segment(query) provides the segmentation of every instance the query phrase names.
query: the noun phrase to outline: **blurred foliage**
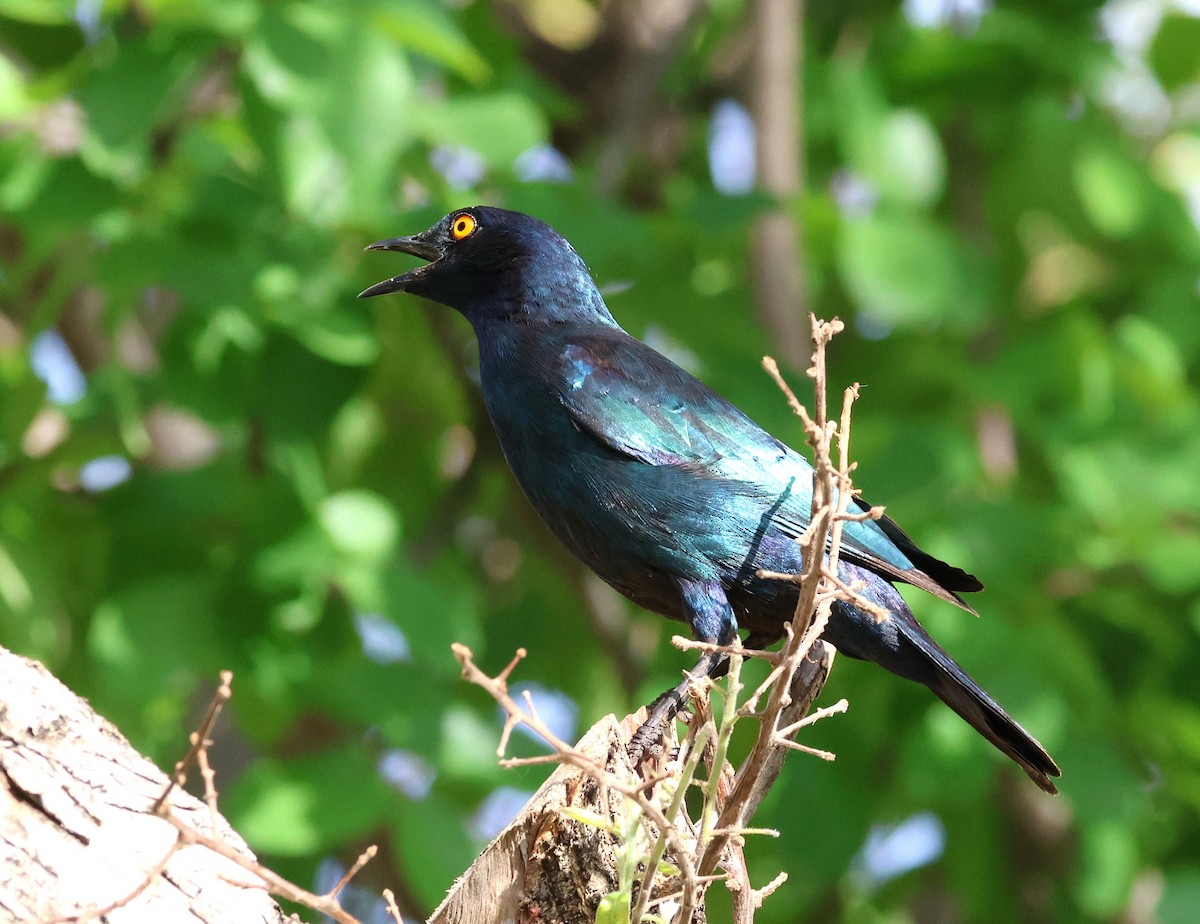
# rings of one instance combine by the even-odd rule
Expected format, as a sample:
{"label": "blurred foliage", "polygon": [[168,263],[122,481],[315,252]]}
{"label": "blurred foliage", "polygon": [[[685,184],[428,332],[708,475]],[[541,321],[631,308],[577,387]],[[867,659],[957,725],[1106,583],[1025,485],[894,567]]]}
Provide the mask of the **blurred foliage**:
{"label": "blurred foliage", "polygon": [[[771,350],[754,319],[747,248],[765,197],[721,195],[709,174],[710,118],[717,100],[743,97],[754,51],[749,2],[721,0],[697,11],[675,47],[645,49],[632,39],[639,3],[255,0],[0,0],[0,642],[43,661],[166,767],[223,667],[236,672],[232,717],[215,754],[231,819],[279,869],[311,883],[322,858],[352,859],[365,841],[386,846],[360,882],[397,888],[411,914],[429,911],[485,839],[498,787],[535,788],[541,775],[497,769],[495,709],[459,681],[447,644],[461,640],[496,669],[521,645],[531,652],[517,676],[569,696],[581,728],[607,711],[626,712],[671,683],[686,660],[665,641],[676,629],[596,588],[529,512],[498,455],[473,379],[470,329],[447,311],[408,299],[354,300],[359,289],[404,267],[363,244],[423,228],[452,207],[483,200],[535,213],[560,229],[589,262],[623,324],[689,364],[781,437],[799,432],[757,360]],[[809,4],[804,57],[806,196],[787,207],[804,229],[811,306],[853,322],[834,346],[833,380],[866,384],[854,424],[861,485],[931,551],[975,572],[988,584],[977,621],[927,599],[914,601],[929,628],[1062,762],[1063,796],[1048,801],[925,691],[843,658],[825,695],[850,697],[851,712],[811,731],[836,764],[793,758],[763,812],[783,837],[751,844],[754,881],[790,873],[760,921],[1194,921],[1200,895],[1200,295],[1200,24],[1157,0]],[[923,869],[885,876],[861,853],[869,832],[932,811],[946,838]],[[629,94],[639,55],[666,59],[653,93]],[[79,388],[47,392],[70,366],[45,359],[64,343],[85,375]]]}

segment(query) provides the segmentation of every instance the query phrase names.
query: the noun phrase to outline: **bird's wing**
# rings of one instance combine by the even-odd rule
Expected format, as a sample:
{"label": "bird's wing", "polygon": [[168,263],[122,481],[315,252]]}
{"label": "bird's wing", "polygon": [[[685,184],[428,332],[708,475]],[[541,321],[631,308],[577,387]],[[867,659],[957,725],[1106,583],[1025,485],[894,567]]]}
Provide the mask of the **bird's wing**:
{"label": "bird's wing", "polygon": [[578,426],[617,452],[650,465],[685,465],[730,478],[731,470],[750,462],[781,463],[793,452],[756,425],[738,409],[672,362],[633,338],[623,337],[617,342],[611,336],[572,343],[564,349],[559,397]]}
{"label": "bird's wing", "polygon": [[[760,489],[773,523],[784,533],[798,538],[811,521],[812,469],[805,459],[764,431],[740,410],[654,350],[627,336],[610,335],[573,341],[563,349],[559,396],[576,425],[615,452],[649,465],[685,467],[694,477],[734,482]],[[889,519],[844,523],[842,552],[847,559],[896,580],[908,583],[970,610],[954,591],[980,589],[976,579],[924,553]]]}

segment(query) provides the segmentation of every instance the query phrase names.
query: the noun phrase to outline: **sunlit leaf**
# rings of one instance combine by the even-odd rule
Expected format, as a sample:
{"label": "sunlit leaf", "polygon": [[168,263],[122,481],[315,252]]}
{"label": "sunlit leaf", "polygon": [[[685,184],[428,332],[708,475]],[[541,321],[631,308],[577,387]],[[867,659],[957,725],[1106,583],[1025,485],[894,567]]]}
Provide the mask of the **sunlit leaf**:
{"label": "sunlit leaf", "polygon": [[413,123],[432,142],[441,145],[466,148],[476,152],[494,167],[510,168],[520,153],[546,140],[548,130],[544,116],[527,97],[517,93],[503,92],[463,96],[444,101],[426,100],[412,112]]}
{"label": "sunlit leaf", "polygon": [[[348,838],[362,834],[382,823],[394,798],[362,747],[348,745],[290,761],[259,761],[230,787],[222,803],[225,811],[256,850],[281,856],[301,856],[330,848]],[[330,794],[341,792],[344,798],[330,798]]]}
{"label": "sunlit leaf", "polygon": [[953,238],[935,224],[917,215],[872,216],[852,219],[845,223],[839,247],[839,264],[846,284],[861,309],[885,324],[922,325],[938,322],[969,323],[979,317],[980,303],[971,288],[971,279]]}
{"label": "sunlit leaf", "polygon": [[403,4],[390,4],[375,10],[373,22],[387,37],[405,47],[434,61],[475,84],[481,83],[490,75],[491,70],[486,60],[470,43],[458,26],[443,7],[435,3],[417,0]]}
{"label": "sunlit leaf", "polygon": [[1103,233],[1116,237],[1123,237],[1135,232],[1144,220],[1146,199],[1148,191],[1144,183],[1144,172],[1130,159],[1111,149],[1094,146],[1082,150],[1076,160],[1074,173],[1077,190],[1094,223]]}
{"label": "sunlit leaf", "polygon": [[399,522],[394,510],[384,499],[370,492],[355,490],[332,495],[322,503],[319,512],[319,520],[335,547],[348,554],[369,559],[379,559],[391,551],[399,535]]}

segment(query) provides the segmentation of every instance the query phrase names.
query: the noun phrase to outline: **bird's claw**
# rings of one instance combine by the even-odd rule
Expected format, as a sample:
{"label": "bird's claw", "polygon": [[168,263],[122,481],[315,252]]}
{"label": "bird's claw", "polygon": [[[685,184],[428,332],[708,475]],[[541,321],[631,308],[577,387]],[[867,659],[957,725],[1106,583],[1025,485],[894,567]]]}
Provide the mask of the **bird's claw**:
{"label": "bird's claw", "polygon": [[648,759],[655,759],[662,755],[663,749],[663,739],[665,728],[660,724],[656,722],[653,728],[649,720],[639,727],[630,740],[627,751],[632,762],[637,765]]}
{"label": "bird's claw", "polygon": [[668,725],[680,711],[683,705],[683,697],[678,689],[672,689],[663,693],[649,706],[647,718],[631,737],[627,750],[632,761],[636,766],[647,759],[660,757],[663,753],[663,741]]}

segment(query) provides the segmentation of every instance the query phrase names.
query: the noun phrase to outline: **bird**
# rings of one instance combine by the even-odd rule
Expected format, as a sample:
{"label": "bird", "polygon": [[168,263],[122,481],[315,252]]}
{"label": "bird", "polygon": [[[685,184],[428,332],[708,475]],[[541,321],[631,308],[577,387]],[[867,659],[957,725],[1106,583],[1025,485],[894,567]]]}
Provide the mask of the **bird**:
{"label": "bird", "polygon": [[[638,606],[687,624],[695,640],[727,646],[744,630],[748,648],[765,648],[782,638],[798,601],[796,585],[762,576],[760,572],[798,573],[803,565],[799,538],[811,520],[812,468],[808,460],[762,429],[737,407],[653,348],[630,335],[616,322],[584,261],[568,241],[540,219],[518,212],[482,205],[455,210],[421,233],[377,241],[365,249],[409,254],[426,262],[361,291],[359,298],[406,292],[455,309],[470,321],[478,343],[482,397],[504,456],[527,499],[559,540],[598,576]],[[901,678],[926,686],[1049,794],[1061,770],[1040,743],[1005,712],[926,632],[894,585],[904,583],[974,613],[960,594],[983,590],[978,578],[925,552],[889,517],[846,521],[837,573],[887,618],[841,600],[834,602],[823,638],[844,655],[873,662]],[[643,731],[674,716],[687,697],[687,680],[655,700]],[[725,656],[706,650],[690,675],[716,677],[728,669]]]}

